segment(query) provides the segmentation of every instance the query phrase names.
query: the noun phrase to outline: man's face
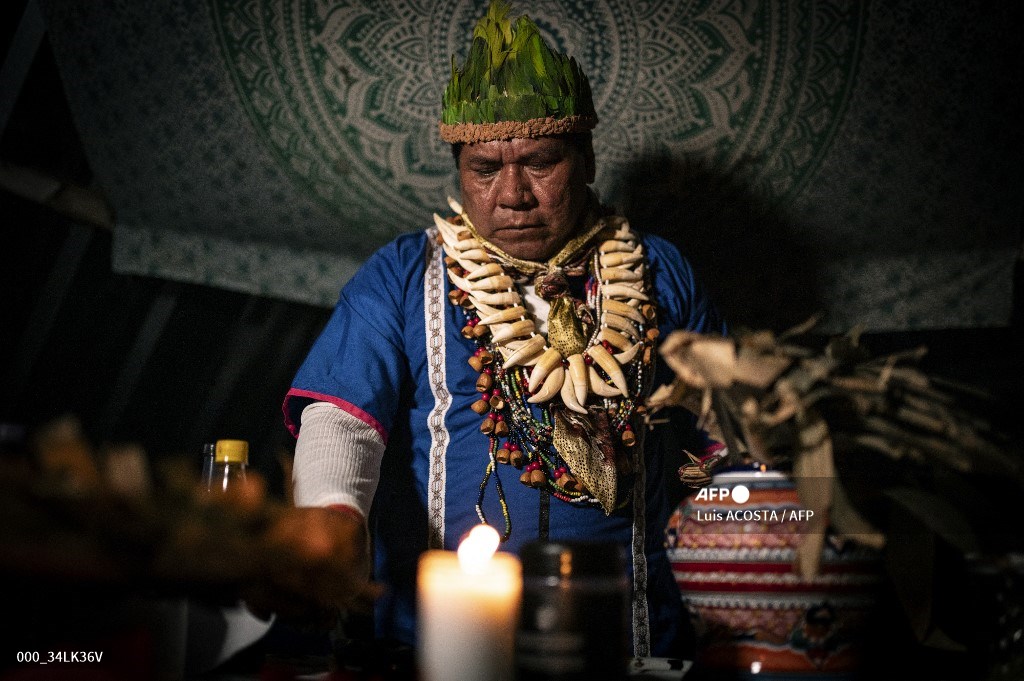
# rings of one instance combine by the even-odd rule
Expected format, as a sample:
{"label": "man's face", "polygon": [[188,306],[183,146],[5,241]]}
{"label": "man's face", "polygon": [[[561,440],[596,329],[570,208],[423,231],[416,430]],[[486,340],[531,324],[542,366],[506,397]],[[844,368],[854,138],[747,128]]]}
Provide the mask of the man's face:
{"label": "man's face", "polygon": [[577,232],[586,203],[588,182],[593,180],[592,160],[569,141],[553,136],[534,139],[516,139],[467,144],[461,149],[459,169],[463,208],[479,234],[512,256],[526,260],[543,261],[553,256]]}

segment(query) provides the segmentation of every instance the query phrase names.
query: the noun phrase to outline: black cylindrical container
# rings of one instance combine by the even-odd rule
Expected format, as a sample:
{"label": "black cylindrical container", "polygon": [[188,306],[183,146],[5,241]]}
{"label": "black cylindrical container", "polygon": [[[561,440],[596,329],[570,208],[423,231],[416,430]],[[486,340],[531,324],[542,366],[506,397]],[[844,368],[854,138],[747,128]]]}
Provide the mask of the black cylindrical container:
{"label": "black cylindrical container", "polygon": [[522,549],[523,590],[520,619],[516,634],[515,662],[518,681],[568,681],[625,678],[627,660],[630,652],[628,619],[630,590],[626,575],[624,550],[616,544],[591,542],[532,542]]}

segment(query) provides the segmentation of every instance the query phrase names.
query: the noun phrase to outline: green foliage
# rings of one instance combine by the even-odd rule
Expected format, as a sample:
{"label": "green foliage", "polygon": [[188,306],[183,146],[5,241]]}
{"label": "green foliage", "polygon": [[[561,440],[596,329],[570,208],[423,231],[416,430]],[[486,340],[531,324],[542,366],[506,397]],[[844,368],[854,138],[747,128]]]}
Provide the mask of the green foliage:
{"label": "green foliage", "polygon": [[487,12],[474,29],[473,40],[466,62],[460,71],[453,56],[451,77],[442,98],[442,122],[447,124],[464,123],[492,123],[502,121],[525,121],[536,118],[552,117],[556,119],[574,115],[595,115],[589,83],[575,59],[553,51],[543,40],[535,23],[524,14],[513,22],[509,19],[510,5],[500,0],[493,0]]}

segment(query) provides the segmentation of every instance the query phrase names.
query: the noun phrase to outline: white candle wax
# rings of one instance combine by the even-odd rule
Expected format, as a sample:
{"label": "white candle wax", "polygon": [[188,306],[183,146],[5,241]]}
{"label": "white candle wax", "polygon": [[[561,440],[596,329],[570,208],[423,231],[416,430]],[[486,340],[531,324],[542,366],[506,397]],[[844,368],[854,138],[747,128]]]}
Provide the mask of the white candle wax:
{"label": "white candle wax", "polygon": [[449,551],[428,551],[421,556],[418,568],[418,660],[420,675],[424,681],[510,681],[513,677],[513,650],[522,583],[520,561],[509,553],[496,553],[489,560],[477,562],[471,574],[461,567],[457,553]]}

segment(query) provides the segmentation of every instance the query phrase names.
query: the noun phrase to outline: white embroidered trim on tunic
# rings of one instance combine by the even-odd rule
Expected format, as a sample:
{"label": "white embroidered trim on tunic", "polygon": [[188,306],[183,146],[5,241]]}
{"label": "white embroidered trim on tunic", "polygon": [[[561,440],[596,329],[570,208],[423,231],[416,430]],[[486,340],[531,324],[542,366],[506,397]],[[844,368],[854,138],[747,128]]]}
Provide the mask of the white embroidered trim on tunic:
{"label": "white embroidered trim on tunic", "polygon": [[452,400],[447,387],[445,331],[446,299],[444,294],[445,272],[436,242],[437,229],[427,229],[426,264],[424,279],[424,310],[426,355],[428,367],[428,378],[434,401],[434,405],[428,416],[427,423],[431,436],[428,488],[428,547],[433,548],[443,548],[445,531],[445,511],[446,451],[450,438],[445,426],[445,417]]}
{"label": "white embroidered trim on tunic", "polygon": [[634,657],[646,657],[650,655],[650,637],[649,614],[647,595],[648,578],[646,552],[646,474],[644,450],[644,435],[641,429],[634,451],[634,467],[636,474],[633,491],[633,536],[632,541],[633,589],[632,608]]}

